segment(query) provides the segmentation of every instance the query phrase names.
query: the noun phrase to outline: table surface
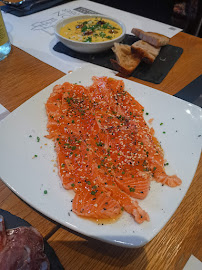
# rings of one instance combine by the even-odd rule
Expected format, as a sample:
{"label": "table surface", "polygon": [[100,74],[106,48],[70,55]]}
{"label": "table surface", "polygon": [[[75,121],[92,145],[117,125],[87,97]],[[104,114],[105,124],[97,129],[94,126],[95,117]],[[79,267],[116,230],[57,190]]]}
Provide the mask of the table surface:
{"label": "table surface", "polygon": [[[201,157],[197,170],[191,185],[184,199],[175,213],[167,224],[153,240],[143,247],[136,249],[127,249],[110,245],[91,239],[84,239],[45,217],[30,207],[18,197],[0,180],[0,208],[8,211],[23,218],[29,222],[41,232],[43,236],[47,238],[49,243],[54,249],[65,269],[182,269],[191,255],[192,254],[202,261],[202,228],[201,224],[202,208],[202,183],[201,179],[202,173],[202,157]],[[0,103],[11,112],[35,94],[65,74],[46,64],[17,48],[12,45],[12,50],[8,58],[0,62]],[[171,39],[170,44],[184,48],[184,52],[162,83],[157,85],[134,78],[130,79],[163,91],[172,95],[176,93],[201,74],[202,66],[202,40],[193,36],[183,33],[179,33]]]}

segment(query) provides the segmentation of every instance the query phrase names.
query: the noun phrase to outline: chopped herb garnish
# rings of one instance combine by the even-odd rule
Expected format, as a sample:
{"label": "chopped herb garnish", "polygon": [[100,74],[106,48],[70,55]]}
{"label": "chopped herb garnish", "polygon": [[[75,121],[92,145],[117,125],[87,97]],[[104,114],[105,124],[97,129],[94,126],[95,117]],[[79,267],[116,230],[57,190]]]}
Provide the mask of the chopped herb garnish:
{"label": "chopped herb garnish", "polygon": [[170,163],[165,163],[164,166],[168,166],[169,164]]}
{"label": "chopped herb garnish", "polygon": [[73,121],[72,119],[72,123],[75,123],[74,119]]}
{"label": "chopped herb garnish", "polygon": [[85,182],[89,185],[91,185],[91,182],[89,181]]}
{"label": "chopped herb garnish", "polygon": [[100,142],[95,144],[98,146],[104,146],[104,143]]}
{"label": "chopped herb garnish", "polygon": [[76,185],[74,183],[70,185],[73,187]]}
{"label": "chopped herb garnish", "polygon": [[34,157],[38,157],[39,156],[35,154]]}
{"label": "chopped herb garnish", "polygon": [[129,187],[130,192],[135,192],[135,188],[130,187],[130,189]]}
{"label": "chopped herb garnish", "polygon": [[160,125],[163,125],[163,123],[160,123]]}
{"label": "chopped herb garnish", "polygon": [[48,193],[47,190],[44,190],[44,194],[47,194]]}
{"label": "chopped herb garnish", "polygon": [[41,141],[40,140],[39,136],[38,138],[37,136],[37,142]]}
{"label": "chopped herb garnish", "polygon": [[65,167],[65,166],[64,162],[62,165],[61,163],[61,167]]}
{"label": "chopped herb garnish", "polygon": [[92,37],[86,37],[88,38],[84,39],[84,42],[92,42]]}
{"label": "chopped herb garnish", "polygon": [[94,195],[97,193],[94,191],[92,191],[91,194]]}
{"label": "chopped herb garnish", "polygon": [[33,135],[29,135],[30,139],[32,136]]}

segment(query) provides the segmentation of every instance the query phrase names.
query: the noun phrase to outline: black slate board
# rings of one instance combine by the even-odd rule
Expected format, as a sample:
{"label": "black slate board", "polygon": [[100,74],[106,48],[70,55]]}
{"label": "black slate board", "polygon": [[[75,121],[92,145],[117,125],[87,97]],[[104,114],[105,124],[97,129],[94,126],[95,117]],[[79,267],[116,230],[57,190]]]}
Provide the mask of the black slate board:
{"label": "black slate board", "polygon": [[[59,5],[63,4],[69,1],[65,0],[48,0],[43,3],[36,4],[30,9],[29,10],[28,5],[30,4],[30,0],[29,3],[26,3],[26,2],[19,6],[12,6],[8,5],[2,6],[0,7],[4,12],[9,13],[15,16],[20,17],[21,17],[33,14],[50,8]],[[34,2],[34,1],[35,0],[31,1]]]}
{"label": "black slate board", "polygon": [[[183,50],[182,48],[170,45],[165,45],[161,50],[158,56],[153,64],[151,65],[144,63],[143,62],[139,65],[131,76],[139,79],[157,84],[161,83],[171,69],[182,54]],[[76,52],[70,49],[64,45],[59,41],[52,49],[56,51],[78,59],[98,65],[104,67],[111,69],[114,69],[109,59],[115,59],[115,55],[111,49],[101,53],[91,54],[87,54]],[[131,45],[139,39],[132,35],[127,35],[121,43]]]}
{"label": "black slate board", "polygon": [[202,75],[201,75],[198,77],[189,84],[186,86],[173,96],[180,98],[184,100],[192,103],[196,105],[201,107],[202,109]]}
{"label": "black slate board", "polygon": [[[16,216],[11,214],[10,212],[0,209],[0,216],[1,214],[4,218],[5,224],[6,229],[10,229],[21,226],[25,226],[27,227],[31,226],[28,222]],[[50,263],[50,269],[53,270],[64,270],[64,269],[54,251],[50,245],[44,239],[44,251]]]}

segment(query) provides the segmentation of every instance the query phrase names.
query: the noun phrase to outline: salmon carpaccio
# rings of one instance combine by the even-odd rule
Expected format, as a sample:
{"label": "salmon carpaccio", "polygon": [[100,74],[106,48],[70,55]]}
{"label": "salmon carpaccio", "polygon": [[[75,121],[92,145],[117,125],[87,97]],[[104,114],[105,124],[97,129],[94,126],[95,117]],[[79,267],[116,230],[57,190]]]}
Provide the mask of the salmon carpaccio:
{"label": "salmon carpaccio", "polygon": [[165,161],[162,149],[158,141],[154,136],[154,130],[149,128],[144,119],[144,107],[133,98],[128,92],[124,90],[124,81],[106,77],[94,77],[92,86],[87,87],[66,82],[62,85],[56,85],[53,90],[46,104],[46,109],[48,117],[48,122],[47,127],[49,134],[47,137],[54,140],[60,177],[65,189],[74,189],[75,195],[72,206],[72,210],[79,216],[98,219],[113,219],[119,216],[123,209],[133,216],[137,223],[141,223],[146,220],[149,221],[149,214],[140,207],[136,199],[144,199],[148,194],[150,187],[150,181],[154,180],[163,184],[173,187],[180,185],[181,181],[176,175],[168,176],[165,171],[164,166]]}

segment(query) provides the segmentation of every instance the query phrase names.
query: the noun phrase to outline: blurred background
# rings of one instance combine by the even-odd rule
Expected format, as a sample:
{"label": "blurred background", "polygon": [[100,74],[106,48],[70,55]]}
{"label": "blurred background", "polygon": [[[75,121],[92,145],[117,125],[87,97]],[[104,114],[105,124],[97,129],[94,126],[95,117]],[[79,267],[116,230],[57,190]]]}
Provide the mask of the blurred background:
{"label": "blurred background", "polygon": [[183,29],[184,32],[200,37],[202,37],[202,0],[92,0],[95,2],[103,4],[130,12],[139,15],[162,22],[168,24],[178,27]]}

